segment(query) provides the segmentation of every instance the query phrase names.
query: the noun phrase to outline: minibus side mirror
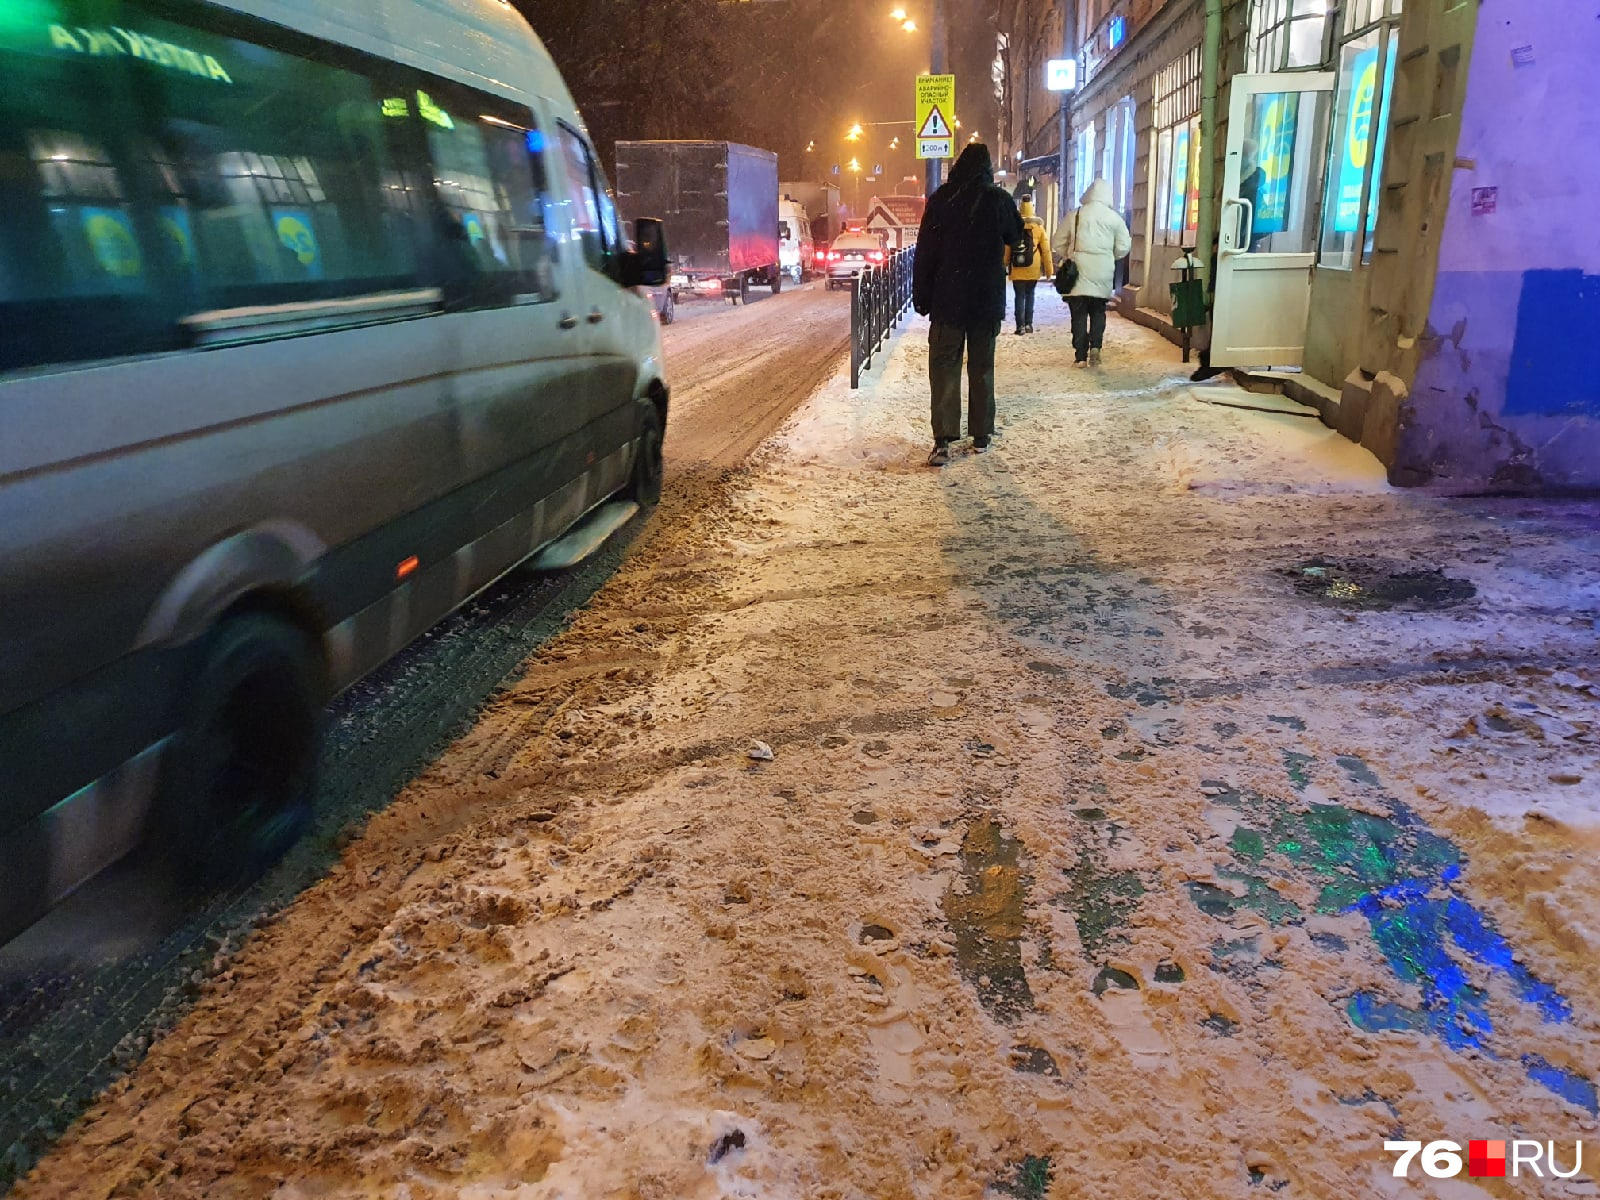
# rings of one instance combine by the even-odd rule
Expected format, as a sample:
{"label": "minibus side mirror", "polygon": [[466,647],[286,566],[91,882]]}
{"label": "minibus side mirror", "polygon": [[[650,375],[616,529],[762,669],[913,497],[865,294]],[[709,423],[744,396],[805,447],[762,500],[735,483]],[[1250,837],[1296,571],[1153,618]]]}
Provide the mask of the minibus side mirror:
{"label": "minibus side mirror", "polygon": [[624,286],[660,286],[668,281],[668,259],[662,220],[656,218],[642,217],[636,220],[634,230],[635,249],[625,256],[623,264]]}

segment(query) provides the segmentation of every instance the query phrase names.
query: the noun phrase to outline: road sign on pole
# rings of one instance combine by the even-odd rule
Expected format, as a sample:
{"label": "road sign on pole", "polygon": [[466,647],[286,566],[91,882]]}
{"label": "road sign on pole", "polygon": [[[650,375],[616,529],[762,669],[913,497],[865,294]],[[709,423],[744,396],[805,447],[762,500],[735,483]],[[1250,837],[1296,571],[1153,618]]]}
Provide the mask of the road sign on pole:
{"label": "road sign on pole", "polygon": [[954,135],[952,127],[955,113],[955,75],[922,75],[916,79],[916,154],[918,159],[942,159],[954,157]]}

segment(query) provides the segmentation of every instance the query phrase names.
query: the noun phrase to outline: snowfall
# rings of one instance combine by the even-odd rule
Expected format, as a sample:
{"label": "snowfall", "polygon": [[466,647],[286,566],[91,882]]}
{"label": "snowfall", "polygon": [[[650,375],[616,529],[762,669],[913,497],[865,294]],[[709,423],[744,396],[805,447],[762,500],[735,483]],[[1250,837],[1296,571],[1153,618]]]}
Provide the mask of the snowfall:
{"label": "snowfall", "polygon": [[1377,461],[1283,398],[1190,382],[1174,348],[1143,328],[1113,319],[1101,370],[1074,371],[1063,307],[1041,294],[1037,335],[1001,337],[995,448],[928,469],[926,324],[907,320],[857,392],[832,379],[742,469],[667,483],[670,497],[613,581],[493,698],[477,725],[356,836],[331,874],[219,964],[200,1001],[18,1187],[18,1195],[522,1200],[945,1200],[968,1197],[1510,1196],[1507,1182],[1396,1176],[1392,1140],[1553,1139],[1563,1171],[1588,1138],[1577,1177],[1518,1181],[1517,1195],[1594,1195],[1600,944],[1600,521],[1586,504],[1432,497],[1390,488]]}

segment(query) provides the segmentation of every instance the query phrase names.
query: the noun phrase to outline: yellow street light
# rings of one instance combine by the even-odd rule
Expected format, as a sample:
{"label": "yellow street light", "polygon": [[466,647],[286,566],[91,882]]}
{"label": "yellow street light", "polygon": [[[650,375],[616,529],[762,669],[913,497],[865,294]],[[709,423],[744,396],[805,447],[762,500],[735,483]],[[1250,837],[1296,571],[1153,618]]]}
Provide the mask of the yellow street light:
{"label": "yellow street light", "polygon": [[902,22],[902,28],[905,32],[914,33],[917,31],[918,27],[914,20],[908,18]]}
{"label": "yellow street light", "polygon": [[862,169],[860,164],[857,159],[852,158],[847,165],[849,170],[855,173],[859,173]]}
{"label": "yellow street light", "polygon": [[862,125],[859,122],[852,125],[845,136],[845,140],[853,142],[861,139],[864,133]]}
{"label": "yellow street light", "polygon": [[902,7],[897,7],[889,14],[893,20],[904,22],[908,19],[907,11]]}

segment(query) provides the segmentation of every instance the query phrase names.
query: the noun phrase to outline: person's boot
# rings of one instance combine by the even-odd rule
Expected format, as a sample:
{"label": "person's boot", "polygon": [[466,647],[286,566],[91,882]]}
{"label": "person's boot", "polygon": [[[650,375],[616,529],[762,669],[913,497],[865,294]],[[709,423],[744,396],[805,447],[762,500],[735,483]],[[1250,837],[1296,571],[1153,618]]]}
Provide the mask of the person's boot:
{"label": "person's boot", "polygon": [[1102,352],[1099,347],[1089,349],[1089,366],[1097,368],[1101,366],[1101,360]]}
{"label": "person's boot", "polygon": [[1191,382],[1202,382],[1223,373],[1224,368],[1215,368],[1210,365],[1209,349],[1199,351],[1200,366],[1190,376]]}
{"label": "person's boot", "polygon": [[949,443],[942,439],[937,441],[933,450],[930,454],[927,461],[928,465],[934,467],[941,467],[948,464],[950,460]]}

